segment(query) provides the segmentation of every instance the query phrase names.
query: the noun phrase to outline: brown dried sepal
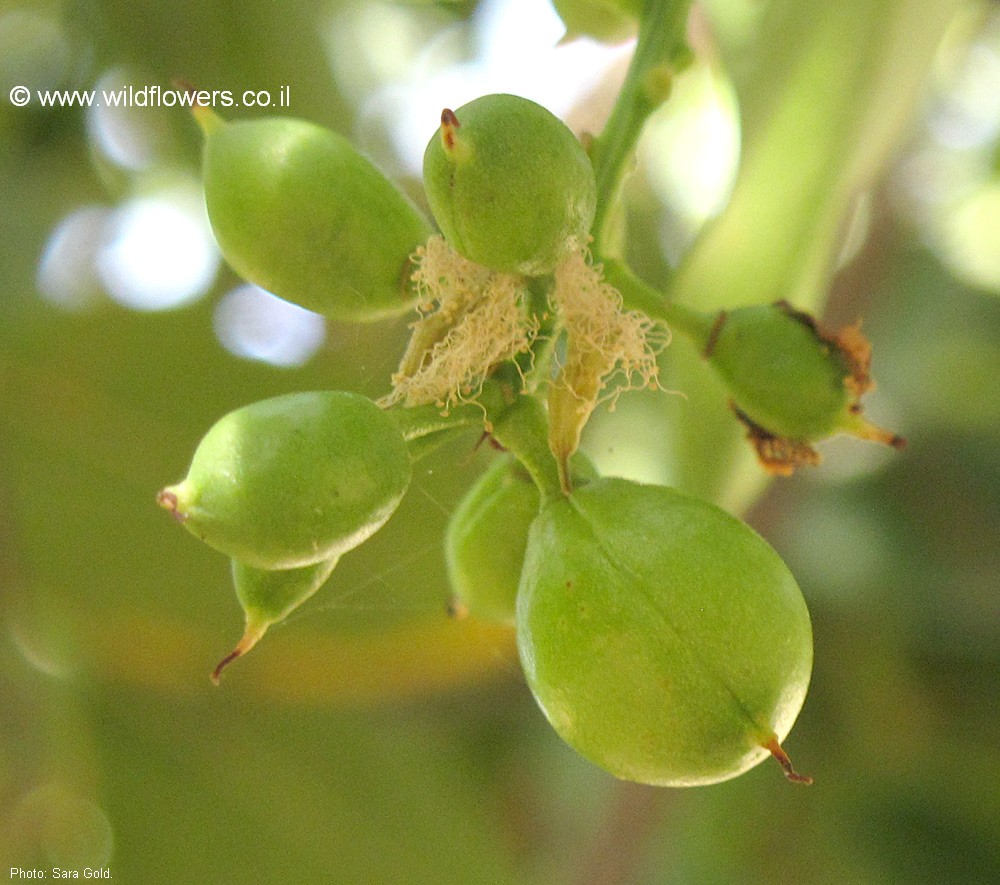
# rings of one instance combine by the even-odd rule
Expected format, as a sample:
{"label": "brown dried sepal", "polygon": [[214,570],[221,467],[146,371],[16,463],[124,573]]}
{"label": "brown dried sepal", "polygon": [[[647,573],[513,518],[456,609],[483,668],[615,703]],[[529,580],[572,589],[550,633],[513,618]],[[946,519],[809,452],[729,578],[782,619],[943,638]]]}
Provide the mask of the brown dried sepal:
{"label": "brown dried sepal", "polygon": [[765,471],[773,475],[788,476],[792,475],[797,467],[819,465],[822,455],[806,442],[783,438],[772,433],[754,422],[731,401],[729,405],[746,430],[746,437],[754,448],[759,462]]}
{"label": "brown dried sepal", "polygon": [[831,331],[822,327],[814,317],[807,312],[796,309],[788,301],[782,300],[774,304],[788,316],[800,322],[811,330],[819,340],[834,348],[843,362],[847,371],[844,383],[853,397],[856,404],[860,397],[875,387],[870,375],[872,352],[871,344],[861,331],[861,321],[859,320],[836,331]]}
{"label": "brown dried sepal", "polygon": [[870,376],[872,351],[871,344],[861,331],[859,321],[844,327],[825,340],[829,340],[838,350],[848,369],[849,373],[845,380],[845,384],[857,403],[863,394],[873,389],[875,385]]}
{"label": "brown dried sepal", "polygon": [[834,332],[824,329],[810,314],[795,309],[787,301],[780,301],[775,304],[793,318],[801,322],[813,331],[820,341],[835,349],[845,368],[844,384],[853,401],[848,406],[848,413],[857,419],[852,426],[844,430],[858,438],[900,449],[906,447],[906,439],[900,435],[874,425],[862,417],[863,408],[860,401],[862,396],[876,387],[871,377],[872,345],[861,331],[860,319]]}

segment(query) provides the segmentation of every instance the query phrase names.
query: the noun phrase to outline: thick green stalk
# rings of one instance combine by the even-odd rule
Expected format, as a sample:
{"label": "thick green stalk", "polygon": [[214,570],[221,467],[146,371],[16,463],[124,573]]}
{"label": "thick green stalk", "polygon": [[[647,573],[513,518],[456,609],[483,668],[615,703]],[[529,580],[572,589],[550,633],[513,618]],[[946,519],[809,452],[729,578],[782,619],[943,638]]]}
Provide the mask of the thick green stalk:
{"label": "thick green stalk", "polygon": [[700,351],[704,352],[709,342],[717,315],[708,314],[679,303],[667,300],[664,295],[644,282],[622,261],[615,259],[606,259],[603,263],[605,280],[617,289],[621,295],[626,308],[640,310],[652,319],[662,321],[673,331],[678,331],[690,339]]}
{"label": "thick green stalk", "polygon": [[519,393],[516,385],[498,381],[493,381],[484,386],[481,402],[488,421],[491,434],[496,441],[515,456],[525,468],[545,498],[553,497],[562,494],[563,484],[556,461],[548,445],[548,423],[544,405],[538,398],[532,395]]}
{"label": "thick green stalk", "polygon": [[593,229],[595,254],[617,254],[616,244],[611,242],[609,218],[618,198],[622,179],[647,118],[668,97],[674,73],[687,64],[690,54],[685,38],[685,28],[692,0],[646,0],[640,24],[638,42],[625,81],[603,131],[594,139],[590,149],[597,185],[597,206]]}

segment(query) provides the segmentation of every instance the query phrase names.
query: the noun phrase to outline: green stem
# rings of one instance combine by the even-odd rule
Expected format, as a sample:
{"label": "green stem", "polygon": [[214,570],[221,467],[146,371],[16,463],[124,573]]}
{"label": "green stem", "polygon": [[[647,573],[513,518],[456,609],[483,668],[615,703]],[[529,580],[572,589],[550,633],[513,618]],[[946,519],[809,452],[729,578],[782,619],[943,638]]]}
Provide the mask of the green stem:
{"label": "green stem", "polygon": [[494,378],[486,380],[477,402],[457,406],[444,415],[437,406],[396,407],[386,411],[400,428],[409,445],[411,460],[416,461],[433,451],[459,431],[486,426],[493,437],[522,463],[544,496],[559,493],[560,483],[555,460],[549,449],[547,439],[547,416],[543,405],[535,396],[520,392],[520,375],[511,367],[503,367]]}
{"label": "green stem", "polygon": [[386,412],[398,425],[406,441],[410,442],[448,430],[461,430],[482,425],[482,409],[470,404],[461,405],[443,413],[440,407],[430,404],[412,407],[393,407]]}
{"label": "green stem", "polygon": [[518,459],[530,475],[545,499],[562,494],[560,477],[556,462],[548,444],[548,426],[547,415],[541,401],[533,395],[519,393],[514,385],[498,381],[485,385],[481,401],[489,422],[492,436]]}
{"label": "green stem", "polygon": [[663,294],[642,281],[625,263],[616,259],[604,259],[604,279],[619,291],[627,308],[640,310],[652,319],[661,321],[692,340],[701,353],[705,350],[711,338],[717,315],[704,313],[665,298]]}
{"label": "green stem", "polygon": [[445,413],[437,406],[430,404],[412,407],[395,407],[387,410],[387,414],[397,423],[407,443],[411,461],[415,463],[430,454],[453,437],[456,433],[475,427],[482,428],[483,420],[483,410],[477,406],[470,404],[459,406]]}
{"label": "green stem", "polygon": [[597,207],[593,228],[595,253],[614,254],[618,251],[609,240],[611,211],[617,201],[623,176],[647,118],[668,96],[673,73],[687,63],[690,56],[685,37],[685,28],[692,0],[646,0],[640,23],[638,42],[624,83],[604,129],[594,140],[590,149],[597,185]]}

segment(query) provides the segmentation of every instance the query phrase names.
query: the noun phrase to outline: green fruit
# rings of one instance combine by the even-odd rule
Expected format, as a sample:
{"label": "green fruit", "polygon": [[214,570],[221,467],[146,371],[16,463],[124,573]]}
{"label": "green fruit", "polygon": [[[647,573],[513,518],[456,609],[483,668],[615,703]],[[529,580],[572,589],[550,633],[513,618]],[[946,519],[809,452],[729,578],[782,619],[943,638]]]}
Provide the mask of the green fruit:
{"label": "green fruit", "polygon": [[793,779],[806,780],[793,772],[780,746],[804,702],[812,663],[811,627],[807,609],[793,577],[773,549],[749,527],[713,505],[666,488],[642,485],[620,479],[599,479],[564,497],[551,497],[532,526],[517,604],[517,636],[522,663],[532,692],[556,731],[578,752],[620,778],[656,785],[682,786],[708,784],[732,778],[773,753]]}
{"label": "green fruit", "polygon": [[870,424],[861,414],[860,396],[873,386],[869,376],[870,347],[857,326],[849,326],[835,334],[824,333],[809,315],[797,311],[784,302],[738,308],[718,315],[706,348],[706,356],[727,387],[738,414],[744,422],[765,466],[777,473],[790,473],[798,463],[815,463],[819,457],[809,444],[841,432],[899,447],[905,444],[901,437]]}
{"label": "green fruit", "polygon": [[725,382],[738,408],[754,421],[777,435],[797,439],[820,439],[835,432],[847,411],[850,395],[844,382],[848,372],[844,361],[831,345],[818,337],[815,330],[791,313],[776,305],[756,305],[735,309],[725,314],[712,346],[709,361]]}
{"label": "green fruit", "polygon": [[534,102],[511,95],[486,95],[461,107],[455,112],[444,110],[441,127],[428,145],[424,157],[424,183],[431,209],[447,241],[469,260],[494,270],[529,275],[548,274],[567,254],[586,245],[596,206],[596,186],[591,163],[579,141],[559,119]]}
{"label": "green fruit", "polygon": [[513,456],[507,455],[498,459],[467,493],[450,519],[445,538],[445,551],[449,577],[455,596],[454,609],[488,621],[513,624],[516,596],[530,525],[539,510],[539,492],[530,477]]}
{"label": "green fruit", "polygon": [[226,260],[240,275],[280,297],[337,320],[366,321],[402,313],[411,307],[415,298],[408,285],[409,256],[433,231],[409,201],[364,157],[339,135],[310,123],[292,119],[226,123],[202,107],[195,110],[206,131],[203,172],[206,201],[212,227]]}
{"label": "green fruit", "polygon": [[260,569],[232,560],[232,575],[237,597],[244,611],[246,624],[244,635],[233,651],[221,660],[212,674],[212,680],[218,684],[223,668],[252,649],[270,626],[283,620],[318,590],[327,580],[338,562],[338,556],[329,560],[299,568],[269,571]]}
{"label": "green fruit", "polygon": [[[539,512],[540,496],[536,486],[528,473],[511,454],[499,458],[468,491],[450,519],[445,538],[446,561],[450,580],[455,596],[453,606],[455,610],[488,621],[513,625],[515,618],[515,604],[531,523]],[[591,463],[579,454],[573,460],[573,480],[578,484],[594,478],[596,474]]]}
{"label": "green fruit", "polygon": [[339,392],[308,392],[277,397],[238,409],[221,418],[200,442],[185,480],[160,492],[159,502],[205,543],[250,566],[266,570],[296,568],[329,560],[359,545],[381,527],[392,514],[409,484],[412,469],[406,444],[396,423],[370,400],[354,394]]}

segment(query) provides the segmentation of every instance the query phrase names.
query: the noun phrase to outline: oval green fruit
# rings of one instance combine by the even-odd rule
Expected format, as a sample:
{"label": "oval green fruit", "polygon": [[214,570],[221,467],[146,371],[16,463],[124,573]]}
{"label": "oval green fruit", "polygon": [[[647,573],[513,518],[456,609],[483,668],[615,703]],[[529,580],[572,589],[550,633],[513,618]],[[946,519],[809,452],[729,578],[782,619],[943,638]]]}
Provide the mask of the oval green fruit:
{"label": "oval green fruit", "polygon": [[[468,491],[452,515],[445,536],[446,563],[454,597],[453,605],[456,611],[496,623],[513,624],[515,620],[515,604],[531,523],[539,512],[540,494],[529,474],[513,455],[505,454],[498,458]],[[572,462],[574,483],[579,484],[596,477],[593,465],[578,452]]]}
{"label": "oval green fruit", "polygon": [[844,382],[849,373],[839,353],[816,334],[816,329],[779,305],[754,305],[735,309],[724,314],[713,340],[708,360],[725,382],[738,408],[756,423],[781,436],[794,439],[814,440],[831,435],[837,428],[849,405],[849,391]]}
{"label": "oval green fruit", "polygon": [[871,349],[857,325],[848,326],[836,333],[824,333],[811,315],[795,310],[786,301],[773,304],[745,306],[719,314],[709,336],[706,351],[707,359],[722,379],[763,465],[773,473],[788,474],[798,465],[817,463],[820,457],[810,444],[841,432],[900,448],[906,444],[902,437],[871,424],[862,415],[860,397],[874,385],[869,378]]}
{"label": "oval green fruit", "polygon": [[199,443],[186,479],[160,492],[159,502],[205,543],[248,565],[264,570],[297,568],[327,561],[357,546],[379,529],[395,510],[411,479],[411,465],[407,446],[396,423],[368,398],[345,392],[305,392],[268,399],[236,410],[221,418]]}
{"label": "oval green fruit", "polygon": [[539,493],[530,476],[510,454],[497,459],[468,492],[452,515],[445,536],[446,562],[456,610],[492,622],[513,624],[516,595],[526,548],[529,528],[539,509]]}
{"label": "oval green fruit", "polygon": [[408,281],[409,255],[433,232],[427,222],[406,198],[345,139],[331,131],[301,120],[280,119],[227,123],[199,108],[196,112],[206,131],[203,161],[204,188],[209,217],[224,257],[238,274],[276,295],[336,320],[369,321],[406,312],[415,300]]}
{"label": "oval green fruit", "polygon": [[803,704],[811,672],[812,648],[810,619],[799,589],[779,555],[749,527],[713,505],[663,487],[642,485],[620,479],[600,479],[547,503],[532,526],[517,604],[518,647],[530,688],[554,728],[576,751],[620,778],[656,785],[681,786],[708,784],[735,777],[772,753],[792,779],[806,780],[793,772],[780,746]]}
{"label": "oval green fruit", "polygon": [[453,111],[442,112],[442,126],[428,144],[424,157],[424,183],[430,206],[444,236],[456,250],[475,263],[499,271],[535,276],[548,273],[570,252],[586,245],[596,206],[596,187],[592,165],[580,142],[559,119],[538,104],[516,96],[499,94],[481,97]]}

